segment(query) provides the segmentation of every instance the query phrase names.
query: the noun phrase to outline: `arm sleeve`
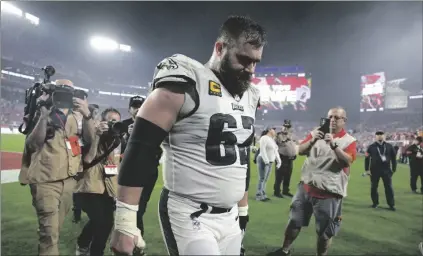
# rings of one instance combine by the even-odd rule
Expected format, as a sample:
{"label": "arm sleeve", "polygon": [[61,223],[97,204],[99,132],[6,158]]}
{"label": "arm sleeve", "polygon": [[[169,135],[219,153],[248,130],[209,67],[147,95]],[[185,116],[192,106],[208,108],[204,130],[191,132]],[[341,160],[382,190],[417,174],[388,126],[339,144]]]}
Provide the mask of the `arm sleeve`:
{"label": "arm sleeve", "polygon": [[351,143],[348,147],[344,149],[344,153],[345,152],[349,155],[351,156],[352,160],[353,163],[356,159],[356,152],[357,154],[356,145],[356,141],[355,141]]}
{"label": "arm sleeve", "polygon": [[369,146],[366,151],[365,156],[365,167],[364,165],[365,171],[368,171],[370,166],[370,152],[371,146]]}
{"label": "arm sleeve", "polygon": [[301,140],[303,141],[299,144],[303,144],[306,143],[312,139],[312,135],[310,134],[308,134],[304,140]]}
{"label": "arm sleeve", "polygon": [[266,148],[269,142],[267,136],[262,136],[262,138],[260,140],[260,155],[265,163],[267,164],[269,163],[269,159],[267,155]]}

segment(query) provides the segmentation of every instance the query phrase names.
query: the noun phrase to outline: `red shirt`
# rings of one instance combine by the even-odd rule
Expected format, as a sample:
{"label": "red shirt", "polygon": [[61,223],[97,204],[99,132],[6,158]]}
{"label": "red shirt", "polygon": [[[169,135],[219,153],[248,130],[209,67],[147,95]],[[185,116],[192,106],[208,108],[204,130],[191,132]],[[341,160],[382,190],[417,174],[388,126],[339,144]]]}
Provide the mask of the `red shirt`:
{"label": "red shirt", "polygon": [[[322,199],[329,198],[333,198],[340,197],[340,195],[334,194],[307,184],[304,184],[304,189],[313,197]],[[345,152],[352,157],[352,161],[356,161],[356,140],[349,145],[349,146],[344,149],[344,153]],[[333,136],[334,138],[338,138],[343,137],[346,133],[346,132],[343,128],[341,131]],[[300,143],[303,144],[311,140],[312,138],[311,134],[310,134]],[[344,172],[349,175],[350,171],[350,167],[347,167],[343,169]]]}

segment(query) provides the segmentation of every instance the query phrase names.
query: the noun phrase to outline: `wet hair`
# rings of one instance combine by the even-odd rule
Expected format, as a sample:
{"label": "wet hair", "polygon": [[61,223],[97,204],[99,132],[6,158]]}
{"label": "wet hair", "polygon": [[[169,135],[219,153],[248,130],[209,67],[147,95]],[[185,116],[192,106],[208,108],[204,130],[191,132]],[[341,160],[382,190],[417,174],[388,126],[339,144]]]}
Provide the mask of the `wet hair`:
{"label": "wet hair", "polygon": [[228,45],[232,45],[236,43],[236,41],[242,37],[246,39],[246,42],[258,48],[263,46],[267,43],[266,36],[266,32],[262,26],[248,17],[240,16],[230,16],[223,24],[220,29],[219,34],[217,40],[227,44]]}

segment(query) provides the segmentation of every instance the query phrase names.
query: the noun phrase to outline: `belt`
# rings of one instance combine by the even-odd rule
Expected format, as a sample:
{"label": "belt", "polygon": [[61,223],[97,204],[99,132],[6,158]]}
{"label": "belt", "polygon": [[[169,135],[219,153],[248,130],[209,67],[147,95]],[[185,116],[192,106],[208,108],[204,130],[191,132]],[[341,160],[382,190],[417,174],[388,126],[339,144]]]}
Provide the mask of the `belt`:
{"label": "belt", "polygon": [[233,209],[231,208],[223,208],[210,206],[206,205],[208,204],[202,203],[200,205],[201,210],[195,212],[190,215],[191,219],[197,218],[202,214],[207,212],[211,214],[220,214],[224,213],[229,212]]}

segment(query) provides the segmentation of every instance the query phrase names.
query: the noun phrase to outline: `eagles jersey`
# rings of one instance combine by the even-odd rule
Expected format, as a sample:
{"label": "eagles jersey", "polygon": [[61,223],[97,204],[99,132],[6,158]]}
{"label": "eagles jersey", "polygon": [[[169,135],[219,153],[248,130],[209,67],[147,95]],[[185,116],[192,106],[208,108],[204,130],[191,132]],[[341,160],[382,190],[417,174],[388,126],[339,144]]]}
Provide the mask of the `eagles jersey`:
{"label": "eagles jersey", "polygon": [[241,98],[232,96],[225,88],[215,74],[208,68],[196,61],[183,55],[175,55],[162,61],[156,68],[153,83],[153,89],[158,88],[166,82],[167,88],[171,86],[193,88],[185,92],[185,101],[177,121],[170,131],[168,136],[163,143],[164,153],[163,171],[164,185],[171,192],[199,203],[205,203],[212,206],[230,208],[242,199],[245,191],[248,157],[247,153],[254,137],[254,128],[255,114],[259,99],[259,90],[253,86],[245,92]]}

